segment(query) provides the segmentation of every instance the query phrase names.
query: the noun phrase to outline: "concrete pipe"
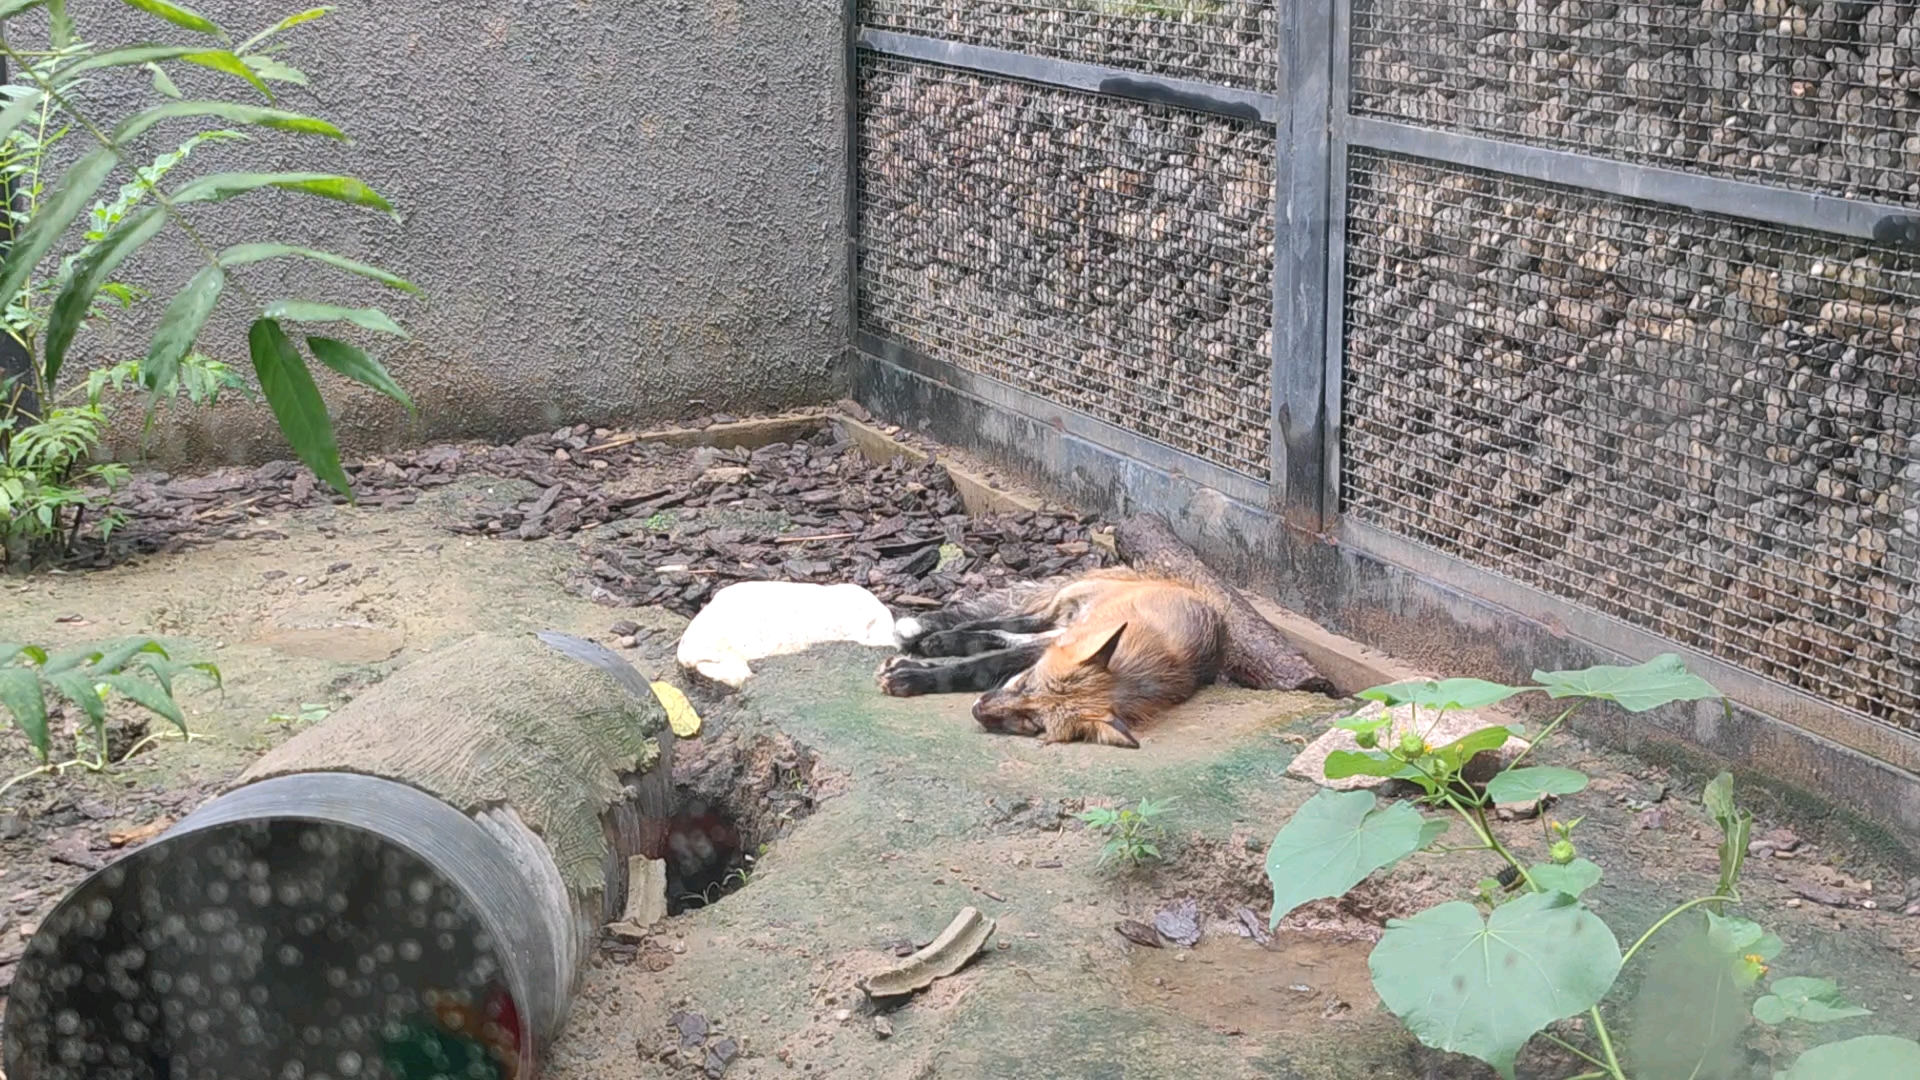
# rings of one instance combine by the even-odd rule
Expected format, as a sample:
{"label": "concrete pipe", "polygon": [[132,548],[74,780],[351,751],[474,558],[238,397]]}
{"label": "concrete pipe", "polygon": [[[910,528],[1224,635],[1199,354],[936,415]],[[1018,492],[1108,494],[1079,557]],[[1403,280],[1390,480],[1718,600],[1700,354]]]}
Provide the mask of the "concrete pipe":
{"label": "concrete pipe", "polygon": [[410,665],[261,760],[228,790],[158,838],[90,876],[43,921],[18,968],[5,1019],[4,1072],[13,1080],[532,1080],[569,1011],[597,928],[625,907],[629,857],[663,858],[671,796],[671,731],[643,676],[601,646],[556,634],[523,638],[477,637]]}

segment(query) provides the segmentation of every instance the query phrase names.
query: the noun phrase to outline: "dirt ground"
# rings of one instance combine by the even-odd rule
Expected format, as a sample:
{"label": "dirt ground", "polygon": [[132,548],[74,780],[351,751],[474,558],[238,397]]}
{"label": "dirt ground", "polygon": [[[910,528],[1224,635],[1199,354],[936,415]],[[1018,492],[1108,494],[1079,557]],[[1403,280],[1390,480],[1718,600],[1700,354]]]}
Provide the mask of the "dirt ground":
{"label": "dirt ground", "polygon": [[[805,749],[811,767],[785,776],[812,813],[761,828],[766,845],[743,889],[598,956],[547,1073],[558,1080],[712,1076],[929,1078],[1482,1077],[1478,1065],[1421,1051],[1377,1005],[1365,959],[1386,920],[1458,895],[1489,865],[1416,858],[1342,902],[1310,905],[1267,941],[1248,936],[1265,925],[1264,847],[1312,786],[1284,774],[1291,757],[1341,706],[1322,697],[1213,688],[1148,732],[1139,752],[987,736],[969,719],[964,698],[886,699],[872,683],[882,652],[840,646],[763,663],[742,695],[706,705],[706,741],[773,738]],[[235,536],[98,570],[0,580],[0,639],[62,645],[136,634],[159,634],[178,657],[218,662],[227,688],[183,690],[195,739],[166,739],[111,774],[28,780],[0,797],[0,988],[41,916],[85,873],[188,811],[268,748],[413,659],[474,632],[556,629],[604,640],[638,639],[629,653],[648,675],[663,675],[683,617],[659,607],[608,608],[570,591],[584,545],[562,539],[503,539],[452,531],[523,508],[542,488],[522,478],[464,475],[389,506],[306,505],[263,513]],[[1830,975],[1875,1015],[1827,1028],[1821,1040],[1874,1031],[1920,1037],[1920,918],[1903,914],[1914,868],[1814,802],[1758,788],[1748,795],[1768,842],[1747,872],[1748,911],[1787,940],[1776,973]],[[1592,772],[1595,784],[1552,812],[1583,817],[1582,852],[1608,869],[1592,903],[1625,938],[1712,882],[1714,836],[1697,802],[1706,775],[1691,762],[1645,763],[1567,741],[1541,757]],[[992,941],[977,962],[903,1005],[877,1015],[856,988],[857,979],[932,938],[968,904],[998,921]],[[1134,871],[1095,867],[1100,841],[1071,818],[1074,810],[1143,798],[1173,798],[1165,862]],[[1115,930],[1192,902],[1202,936],[1193,948],[1142,946]],[[1755,1035],[1749,1056],[1757,1070],[1790,1062],[1797,1036]],[[29,765],[23,737],[0,731],[0,766],[9,776]],[[1505,826],[1515,848],[1545,853],[1538,822]],[[1522,1075],[1549,1077],[1580,1071],[1541,1056],[1523,1060]]]}

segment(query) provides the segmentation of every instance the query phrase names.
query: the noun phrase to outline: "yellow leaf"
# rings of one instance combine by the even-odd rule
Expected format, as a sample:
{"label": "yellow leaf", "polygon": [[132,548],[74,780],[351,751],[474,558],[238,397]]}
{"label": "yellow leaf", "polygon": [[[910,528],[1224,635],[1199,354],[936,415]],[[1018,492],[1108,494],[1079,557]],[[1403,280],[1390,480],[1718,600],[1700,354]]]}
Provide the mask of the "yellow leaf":
{"label": "yellow leaf", "polygon": [[700,732],[701,719],[689,701],[679,689],[665,682],[653,682],[651,686],[657,698],[667,712],[671,728],[676,736],[682,738],[692,738]]}

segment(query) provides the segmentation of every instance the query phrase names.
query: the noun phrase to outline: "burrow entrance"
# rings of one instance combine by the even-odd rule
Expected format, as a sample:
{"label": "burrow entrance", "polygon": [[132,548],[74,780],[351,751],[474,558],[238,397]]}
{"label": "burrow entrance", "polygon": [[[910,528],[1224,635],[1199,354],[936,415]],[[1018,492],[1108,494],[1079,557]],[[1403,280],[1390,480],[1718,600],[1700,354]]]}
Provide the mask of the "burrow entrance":
{"label": "burrow entrance", "polygon": [[818,753],[783,734],[744,735],[730,731],[712,739],[692,740],[676,744],[672,812],[667,822],[666,853],[668,914],[677,915],[713,904],[750,883],[767,845],[816,808],[825,778]]}

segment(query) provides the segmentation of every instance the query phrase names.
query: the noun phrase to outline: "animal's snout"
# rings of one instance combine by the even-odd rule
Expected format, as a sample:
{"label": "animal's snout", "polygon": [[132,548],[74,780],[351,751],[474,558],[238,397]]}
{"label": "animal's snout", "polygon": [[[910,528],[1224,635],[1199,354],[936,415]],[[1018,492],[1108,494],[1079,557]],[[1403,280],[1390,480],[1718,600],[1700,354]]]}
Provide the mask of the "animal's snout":
{"label": "animal's snout", "polygon": [[971,713],[976,722],[988,730],[997,730],[1001,727],[999,718],[992,715],[991,711],[987,708],[989,704],[989,695],[982,695],[972,704]]}

